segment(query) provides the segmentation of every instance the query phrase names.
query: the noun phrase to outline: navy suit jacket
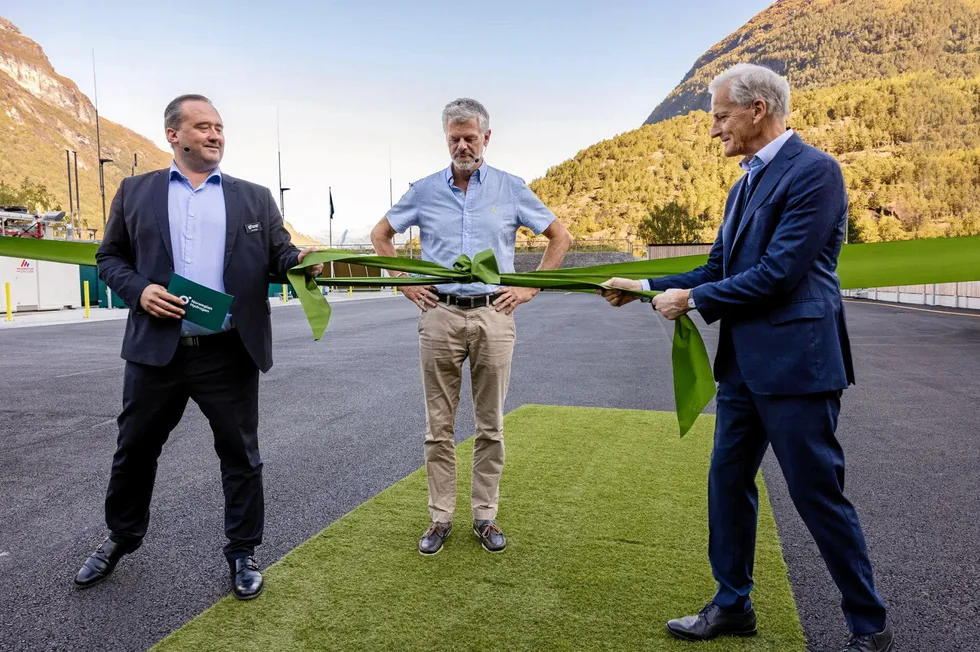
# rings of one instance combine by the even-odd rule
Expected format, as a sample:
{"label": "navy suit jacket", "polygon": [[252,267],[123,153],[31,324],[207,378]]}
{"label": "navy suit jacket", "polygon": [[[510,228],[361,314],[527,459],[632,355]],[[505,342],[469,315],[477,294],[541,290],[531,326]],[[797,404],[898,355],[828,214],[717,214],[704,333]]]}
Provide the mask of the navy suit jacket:
{"label": "navy suit jacket", "polygon": [[[104,237],[96,255],[99,276],[130,308],[122,349],[122,357],[129,361],[155,366],[167,365],[175,354],[180,331],[181,320],[154,317],[143,311],[139,299],[145,288],[154,283],[167,287],[174,272],[168,205],[169,168],[124,179],[113,199]],[[272,367],[271,306],[268,299],[269,280],[283,279],[287,270],[297,264],[299,251],[292,243],[271,193],[267,188],[238,179],[222,173],[222,185],[226,210],[226,245],[224,257],[224,290],[234,297],[230,311],[236,328],[248,353],[259,369],[264,372]]]}
{"label": "navy suit jacket", "polygon": [[846,190],[839,164],[829,155],[806,144],[795,133],[768,164],[735,228],[747,175],[741,178],[729,193],[723,222],[705,265],[685,274],[650,279],[651,289],[691,288],[697,309],[708,324],[721,319],[721,336],[714,374],[718,380],[725,356],[734,355],[750,391],[766,395],[797,395],[844,389],[855,380],[836,265],[843,240],[848,211]]}

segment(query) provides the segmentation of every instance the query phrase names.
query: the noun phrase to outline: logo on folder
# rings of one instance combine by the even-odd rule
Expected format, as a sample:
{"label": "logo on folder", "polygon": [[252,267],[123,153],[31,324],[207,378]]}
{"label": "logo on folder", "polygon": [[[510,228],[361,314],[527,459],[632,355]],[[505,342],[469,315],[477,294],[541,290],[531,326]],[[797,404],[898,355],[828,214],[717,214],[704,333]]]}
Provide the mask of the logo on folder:
{"label": "logo on folder", "polygon": [[229,295],[196,283],[174,273],[167,290],[179,298],[185,307],[184,320],[194,323],[214,332],[221,331],[226,316],[229,312],[233,298]]}

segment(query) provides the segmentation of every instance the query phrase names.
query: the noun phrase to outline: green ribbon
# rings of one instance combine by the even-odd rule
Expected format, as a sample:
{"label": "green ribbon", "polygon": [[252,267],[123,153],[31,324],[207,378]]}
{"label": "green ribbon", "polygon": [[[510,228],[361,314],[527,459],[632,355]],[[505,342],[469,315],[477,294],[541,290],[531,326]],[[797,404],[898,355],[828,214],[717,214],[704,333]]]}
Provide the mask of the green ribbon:
{"label": "green ribbon", "polygon": [[[302,263],[288,272],[288,277],[304,309],[316,340],[321,338],[329,322],[331,310],[325,298],[318,290],[318,285],[359,287],[382,286],[431,285],[450,282],[463,283],[481,282],[491,285],[582,291],[591,291],[607,288],[603,282],[614,276],[637,280],[688,271],[702,262],[704,257],[699,256],[520,273],[501,273],[492,250],[484,250],[471,258],[465,254],[458,257],[451,269],[423,260],[372,256],[352,256],[346,253],[316,252],[309,254]],[[681,436],[687,433],[700,413],[715,395],[715,386],[705,345],[697,328],[691,319],[685,315],[675,321],[672,355],[676,407]],[[319,264],[327,266],[331,263],[354,263],[367,267],[377,267],[409,273],[418,276],[391,278],[364,277],[350,278],[309,278],[304,269]],[[634,294],[652,297],[658,293],[641,291]]]}
{"label": "green ribbon", "polygon": [[[305,310],[316,340],[321,337],[329,322],[330,307],[317,289],[318,285],[347,286],[383,286],[428,285],[447,282],[470,283],[477,281],[497,285],[576,291],[603,289],[603,281],[616,277],[638,280],[688,272],[705,263],[708,256],[693,256],[521,273],[500,273],[491,249],[475,254],[472,260],[466,254],[459,257],[451,269],[420,260],[371,256],[351,256],[344,253],[314,252],[287,274]],[[843,289],[969,281],[980,280],[980,237],[920,240],[851,245],[844,247],[839,258],[838,274]],[[703,340],[694,322],[686,315],[676,318],[672,344],[672,364],[676,411],[681,437],[685,435],[716,392],[711,366]],[[351,262],[369,267],[379,267],[419,275],[414,277],[388,278],[367,277],[337,279],[329,278],[309,279],[303,270],[312,265],[332,262]],[[639,296],[655,296],[657,292],[638,292]]]}
{"label": "green ribbon", "polygon": [[30,237],[18,237],[0,236],[0,256],[71,264],[96,266],[95,255],[99,245],[95,243],[83,243],[66,241],[38,239]]}
{"label": "green ribbon", "polygon": [[[469,257],[462,254],[450,269],[425,260],[353,255],[335,252],[313,252],[286,274],[300,300],[316,340],[321,338],[329,323],[331,308],[317,286],[371,287],[483,282],[494,285],[577,291],[591,291],[606,287],[601,284],[613,276],[637,280],[684,273],[705,263],[707,256],[692,256],[523,273],[501,273],[491,249]],[[980,236],[848,245],[842,249],[837,272],[843,289],[849,289],[975,281],[980,279]],[[685,434],[716,393],[710,363],[700,332],[688,316],[676,319],[672,348],[672,361],[676,408],[681,437]],[[0,256],[33,259],[83,265],[95,265],[96,244],[22,238],[0,237]],[[306,276],[305,268],[330,262],[345,263],[407,272],[418,276],[394,278],[364,277],[311,279]],[[654,296],[657,292],[635,292],[643,296]]]}

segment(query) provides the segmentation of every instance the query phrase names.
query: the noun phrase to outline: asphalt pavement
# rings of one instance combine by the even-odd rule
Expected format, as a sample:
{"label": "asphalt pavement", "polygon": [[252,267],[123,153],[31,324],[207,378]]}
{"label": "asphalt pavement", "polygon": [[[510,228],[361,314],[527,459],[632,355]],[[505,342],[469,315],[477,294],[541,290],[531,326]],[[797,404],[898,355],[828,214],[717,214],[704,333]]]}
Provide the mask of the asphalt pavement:
{"label": "asphalt pavement", "polygon": [[[163,450],[157,477],[149,533],[140,552],[125,559],[106,583],[86,591],[76,591],[70,581],[85,556],[104,537],[103,504],[121,402],[123,361],[118,357],[124,323],[108,321],[2,331],[0,340],[0,650],[144,650],[229,592],[228,573],[223,556],[222,499],[218,463],[207,422],[193,403]],[[890,606],[902,650],[980,650],[978,535],[980,455],[980,318],[975,314],[942,314],[884,305],[847,303],[859,383],[845,393],[839,434],[847,456],[847,491],[862,518],[881,591]],[[336,304],[327,336],[315,343],[298,305],[273,310],[275,365],[260,385],[260,447],[265,466],[266,530],[258,561],[267,566],[327,525],[421,466],[424,415],[418,363],[417,308],[395,297]],[[669,359],[671,326],[638,303],[616,311],[592,295],[545,293],[518,310],[518,337],[507,410],[529,403],[673,410]],[[774,458],[768,454],[764,468],[802,622],[814,650],[838,650],[846,634],[835,588],[790,501]],[[468,382],[464,384],[457,425],[458,441],[474,431]],[[717,329],[701,328],[711,351]],[[425,495],[419,495],[417,519],[425,521]]]}

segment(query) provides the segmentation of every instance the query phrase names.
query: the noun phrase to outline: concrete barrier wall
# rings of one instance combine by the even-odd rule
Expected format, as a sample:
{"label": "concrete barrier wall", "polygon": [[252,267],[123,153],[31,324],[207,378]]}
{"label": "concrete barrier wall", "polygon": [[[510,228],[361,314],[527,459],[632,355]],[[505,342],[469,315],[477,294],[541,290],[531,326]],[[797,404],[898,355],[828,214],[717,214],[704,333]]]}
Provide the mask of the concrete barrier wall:
{"label": "concrete barrier wall", "polygon": [[842,291],[843,296],[865,299],[907,304],[976,309],[980,310],[980,281],[970,282],[888,287],[851,290]]}

